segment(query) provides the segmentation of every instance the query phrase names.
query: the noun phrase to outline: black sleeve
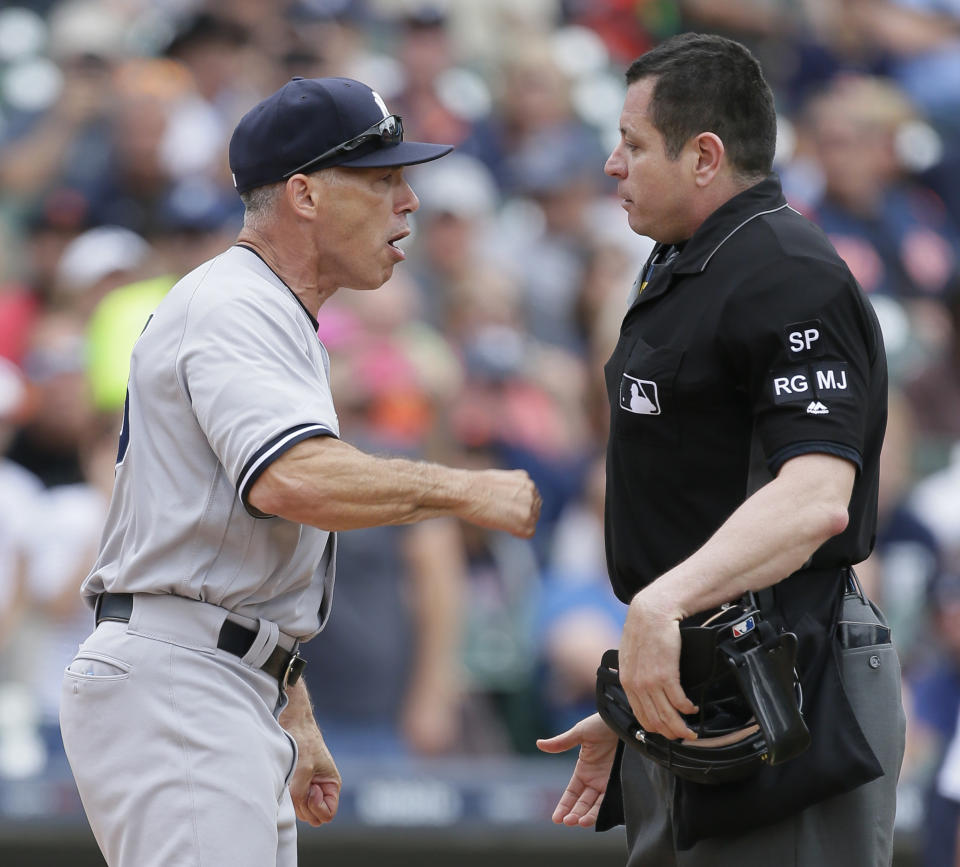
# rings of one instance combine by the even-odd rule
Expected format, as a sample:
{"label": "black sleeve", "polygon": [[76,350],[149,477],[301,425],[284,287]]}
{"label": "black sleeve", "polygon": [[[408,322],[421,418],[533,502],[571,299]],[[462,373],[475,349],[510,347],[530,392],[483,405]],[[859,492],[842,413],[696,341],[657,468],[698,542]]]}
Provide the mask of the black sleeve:
{"label": "black sleeve", "polygon": [[755,273],[730,295],[724,310],[721,332],[724,349],[753,409],[755,428],[771,473],[775,474],[786,460],[807,452],[821,452],[843,457],[860,468],[865,442],[870,373],[879,337],[863,306],[867,303],[846,268],[818,260],[788,259],[773,273]]}

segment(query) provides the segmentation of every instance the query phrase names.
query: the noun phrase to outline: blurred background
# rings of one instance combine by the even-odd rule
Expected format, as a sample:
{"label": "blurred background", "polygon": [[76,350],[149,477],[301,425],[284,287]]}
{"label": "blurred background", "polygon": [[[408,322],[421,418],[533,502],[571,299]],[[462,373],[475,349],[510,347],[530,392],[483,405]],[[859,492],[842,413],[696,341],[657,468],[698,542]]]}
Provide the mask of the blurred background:
{"label": "blurred background", "polygon": [[335,613],[328,628],[304,648],[317,715],[345,779],[339,818],[323,830],[300,826],[303,864],[323,856],[327,863],[506,864],[623,863],[623,836],[554,828],[548,820],[574,758],[537,756],[534,738],[560,731],[591,709],[595,668],[603,649],[616,645],[624,611],[608,589],[601,538],[606,412],[601,373],[616,338],[628,290],[652,243],[631,233],[601,166],[617,138],[625,67],[644,50],[676,32],[699,30],[733,36],[755,51],[775,92],[780,123],[777,167],[792,205],[823,226],[873,302],[883,325],[891,371],[890,421],[884,450],[878,548],[858,572],[890,617],[903,665],[909,728],[896,831],[898,865],[955,865],[960,793],[960,436],[960,2],[956,0],[454,0],[432,3],[397,0],[15,0],[0,7],[0,860],[4,864],[99,864],[62,751],[56,720],[61,671],[91,626],[77,589],[93,560],[109,496],[130,349],[151,310],[180,276],[232,243],[243,217],[225,159],[229,135],[242,113],[294,75],[358,77],[379,91],[413,138],[457,144],[455,155],[408,173],[421,202],[403,265],[378,293],[338,293],[320,311],[320,336],[329,350],[343,438],[365,449],[472,466],[524,467],[544,493],[542,520],[532,542],[450,521],[341,534]]}

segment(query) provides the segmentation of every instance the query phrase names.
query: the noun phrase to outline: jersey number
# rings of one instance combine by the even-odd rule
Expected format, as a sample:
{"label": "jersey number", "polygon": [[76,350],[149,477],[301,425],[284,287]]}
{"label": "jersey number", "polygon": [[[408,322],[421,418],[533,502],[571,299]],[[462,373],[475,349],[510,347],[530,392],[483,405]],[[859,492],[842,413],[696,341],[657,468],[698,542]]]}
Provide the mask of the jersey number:
{"label": "jersey number", "polygon": [[[119,435],[118,450],[116,462],[118,466],[123,460],[126,454],[129,443],[129,396],[129,383],[125,395],[123,415],[121,429]],[[142,335],[154,315],[152,313],[148,318],[141,332]]]}

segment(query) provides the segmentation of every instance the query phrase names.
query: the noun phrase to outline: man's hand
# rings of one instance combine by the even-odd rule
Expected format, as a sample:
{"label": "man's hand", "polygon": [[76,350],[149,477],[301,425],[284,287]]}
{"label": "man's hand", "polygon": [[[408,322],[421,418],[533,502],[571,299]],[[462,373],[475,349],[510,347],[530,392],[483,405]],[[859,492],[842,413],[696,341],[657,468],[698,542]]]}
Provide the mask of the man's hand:
{"label": "man's hand", "polygon": [[658,733],[670,739],[692,739],[697,736],[687,726],[679,713],[695,713],[697,708],[684,693],[680,684],[679,665],[681,642],[678,614],[657,598],[655,583],[637,594],[630,603],[625,623],[619,652],[620,680],[635,716],[646,731]]}
{"label": "man's hand", "polygon": [[458,516],[467,521],[490,529],[503,530],[521,538],[529,538],[534,535],[542,504],[541,495],[525,470],[486,469],[470,473],[468,484],[470,496],[462,509],[458,510]]}
{"label": "man's hand", "polygon": [[288,690],[288,705],[280,715],[279,722],[297,743],[298,759],[289,787],[297,818],[314,826],[318,826],[332,820],[337,812],[342,781],[333,759],[316,724],[305,684],[302,679]]}
{"label": "man's hand", "polygon": [[606,725],[598,714],[594,714],[563,733],[550,738],[537,740],[536,745],[542,752],[559,753],[580,745],[580,753],[571,779],[552,816],[553,823],[569,826],[591,827],[595,824],[610,774],[617,747],[617,737]]}
{"label": "man's hand", "polygon": [[290,731],[298,744],[298,762],[289,786],[297,818],[317,827],[332,820],[337,812],[342,781],[336,766],[319,730],[315,726],[312,732]]}

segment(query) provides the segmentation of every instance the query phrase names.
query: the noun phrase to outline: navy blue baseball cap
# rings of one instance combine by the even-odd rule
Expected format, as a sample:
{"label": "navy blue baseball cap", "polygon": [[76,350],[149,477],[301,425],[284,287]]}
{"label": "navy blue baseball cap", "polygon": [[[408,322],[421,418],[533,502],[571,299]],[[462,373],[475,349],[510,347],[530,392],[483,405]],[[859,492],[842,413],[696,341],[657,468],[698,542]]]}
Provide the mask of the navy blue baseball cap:
{"label": "navy blue baseball cap", "polygon": [[262,185],[281,181],[299,172],[309,172],[332,166],[369,167],[411,165],[434,160],[451,152],[453,145],[403,141],[402,118],[390,113],[380,95],[361,82],[345,78],[324,78],[308,79],[295,77],[244,115],[236,126],[229,145],[229,161],[236,189],[240,194]]}

